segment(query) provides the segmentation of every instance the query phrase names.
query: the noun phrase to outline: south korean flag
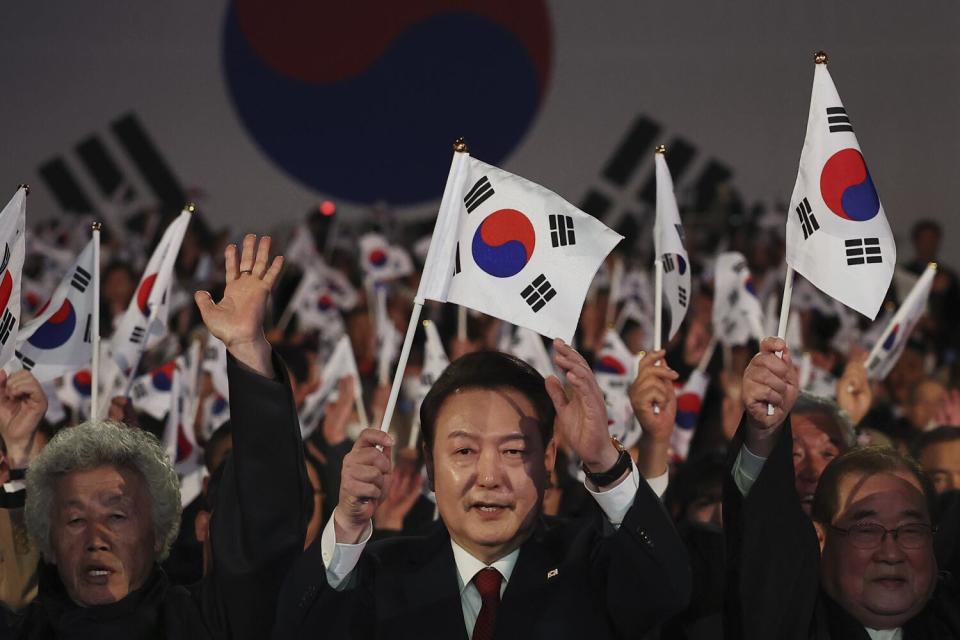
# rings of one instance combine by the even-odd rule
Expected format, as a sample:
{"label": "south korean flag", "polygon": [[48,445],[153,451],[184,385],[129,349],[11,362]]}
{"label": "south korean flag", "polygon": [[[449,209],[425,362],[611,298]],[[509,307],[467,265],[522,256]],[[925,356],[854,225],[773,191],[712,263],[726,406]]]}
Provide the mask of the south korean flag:
{"label": "south korean flag", "polygon": [[25,202],[28,189],[22,185],[15,193],[13,197],[0,213],[0,250],[3,254],[0,258],[0,367],[15,357],[16,342],[21,314],[21,275],[25,252]]}
{"label": "south korean flag", "polygon": [[684,242],[685,235],[681,222],[674,192],[673,182],[665,157],[665,148],[659,147],[655,156],[656,182],[656,216],[654,230],[655,260],[659,261],[663,270],[662,289],[662,325],[668,333],[654,344],[665,344],[676,334],[684,319],[690,302],[691,288],[691,276],[687,251]]}
{"label": "south korean flag", "polygon": [[622,237],[594,218],[572,206],[556,194],[532,182],[458,152],[454,156],[416,300],[430,299],[459,304],[530,329],[550,338],[560,337],[569,342],[573,336],[590,283],[605,258]]}
{"label": "south korean flag", "polygon": [[604,395],[608,418],[608,428],[610,435],[616,438],[624,447],[632,447],[640,438],[643,431],[635,417],[629,397],[629,388],[637,373],[637,359],[625,345],[620,336],[614,329],[608,328],[604,336],[603,342],[593,365],[597,382]]}
{"label": "south korean flag", "polygon": [[916,325],[926,312],[937,268],[936,264],[931,263],[927,267],[873,346],[866,362],[868,376],[873,380],[882,380],[889,374],[902,354],[912,332]]}
{"label": "south korean flag", "polygon": [[805,140],[801,154],[798,175],[788,212],[786,231],[786,263],[826,294],[866,316],[874,320],[890,286],[896,261],[896,249],[892,233],[854,131],[854,126],[841,101],[826,65],[826,55],[818,52]]}
{"label": "south korean flag", "polygon": [[93,295],[94,261],[94,243],[91,239],[67,271],[64,277],[38,315],[21,329],[17,337],[16,358],[22,368],[29,370],[39,382],[51,381],[63,375],[89,365],[92,358],[93,336],[95,329],[92,325],[93,309],[95,302]]}

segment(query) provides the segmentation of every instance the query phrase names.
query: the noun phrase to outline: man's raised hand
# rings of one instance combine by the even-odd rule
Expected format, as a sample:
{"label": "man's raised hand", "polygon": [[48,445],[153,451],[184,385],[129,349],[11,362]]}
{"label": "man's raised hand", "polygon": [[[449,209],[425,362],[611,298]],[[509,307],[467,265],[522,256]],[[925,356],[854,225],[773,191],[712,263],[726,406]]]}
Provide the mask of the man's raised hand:
{"label": "man's raised hand", "polygon": [[351,451],[344,458],[342,467],[339,500],[333,514],[337,542],[351,544],[358,543],[380,504],[386,499],[386,480],[391,471],[391,448],[394,443],[392,436],[378,429],[368,428],[361,432]]}
{"label": "man's raised hand", "polygon": [[[746,444],[753,453],[766,458],[772,450],[774,442],[773,437],[795,404],[799,391],[798,373],[792,361],[787,344],[782,338],[768,337],[761,342],[760,351],[751,360],[743,374],[742,396],[746,413],[748,430]],[[772,415],[768,415],[768,404],[774,408]],[[777,352],[782,352],[782,359],[776,356]]]}
{"label": "man's raised hand", "polygon": [[556,409],[555,431],[576,453],[590,472],[604,472],[616,463],[619,453],[610,440],[606,407],[602,392],[591,369],[584,358],[561,339],[555,339],[554,344],[556,352],[555,363],[564,373],[564,377],[569,385],[570,395],[569,399],[560,379],[550,375],[546,380],[546,389]]}
{"label": "man's raised hand", "polygon": [[678,374],[667,366],[665,359],[666,352],[662,350],[645,354],[639,364],[637,377],[630,386],[628,392],[634,414],[641,425],[643,434],[638,446],[639,450],[637,464],[640,473],[647,478],[653,478],[666,472],[669,459],[669,444],[675,425],[677,409],[677,401],[673,383],[678,378]]}
{"label": "man's raised hand", "polygon": [[46,412],[48,404],[47,398],[39,382],[29,371],[21,370],[9,375],[0,369],[0,434],[3,438],[7,451],[7,458],[12,469],[25,468],[40,449],[35,438],[37,428]]}
{"label": "man's raised hand", "polygon": [[225,250],[225,272],[226,286],[220,303],[215,303],[208,291],[196,291],[195,298],[205,324],[211,334],[221,340],[236,359],[245,365],[261,374],[273,378],[274,374],[270,356],[271,348],[264,335],[263,325],[269,294],[279,275],[283,264],[283,256],[276,256],[271,262],[269,258],[271,240],[269,236],[262,236],[257,247],[257,236],[248,233],[244,238],[238,264],[237,247],[231,243]]}

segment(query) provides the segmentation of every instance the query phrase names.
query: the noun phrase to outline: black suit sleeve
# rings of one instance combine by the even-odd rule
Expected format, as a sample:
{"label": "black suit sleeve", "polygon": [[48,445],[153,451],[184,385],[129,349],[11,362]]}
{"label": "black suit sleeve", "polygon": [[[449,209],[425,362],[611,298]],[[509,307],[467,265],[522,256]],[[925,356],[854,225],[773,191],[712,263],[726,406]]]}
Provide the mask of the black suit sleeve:
{"label": "black suit sleeve", "polygon": [[635,637],[639,632],[660,624],[687,607],[692,587],[691,569],[686,548],[661,502],[645,480],[641,480],[634,502],[616,533],[604,538],[601,544],[607,550],[598,559],[605,575],[605,584],[607,615],[619,637]]}
{"label": "black suit sleeve", "polygon": [[748,640],[791,638],[807,638],[815,614],[819,584],[819,544],[812,523],[803,511],[795,487],[792,457],[792,432],[789,417],[777,437],[774,449],[746,497],[742,497],[732,478],[733,465],[744,441],[746,425],[742,422],[731,446],[724,489],[723,519],[726,540],[727,568],[725,614],[726,637]]}
{"label": "black suit sleeve", "polygon": [[312,491],[306,477],[299,424],[285,365],[274,355],[273,366],[278,378],[267,379],[228,357],[231,421],[233,432],[233,450],[225,465],[211,524],[214,564],[212,575],[206,578],[202,591],[204,613],[208,623],[218,637],[262,639],[268,637],[273,624],[277,595],[285,575],[302,551]]}

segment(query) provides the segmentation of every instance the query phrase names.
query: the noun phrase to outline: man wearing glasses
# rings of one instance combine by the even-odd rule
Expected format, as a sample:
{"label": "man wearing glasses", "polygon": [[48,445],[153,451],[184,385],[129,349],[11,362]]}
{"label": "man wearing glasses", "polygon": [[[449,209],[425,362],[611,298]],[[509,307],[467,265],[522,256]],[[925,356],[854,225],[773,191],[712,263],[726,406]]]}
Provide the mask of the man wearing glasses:
{"label": "man wearing glasses", "polygon": [[726,608],[727,638],[762,639],[873,640],[960,639],[960,593],[950,576],[938,576],[933,544],[936,491],[914,461],[893,450],[873,447],[852,450],[831,461],[820,477],[808,518],[795,491],[790,413],[798,396],[797,373],[783,340],[768,337],[743,374],[744,419],[733,443],[731,469],[724,496],[724,522],[729,565]]}

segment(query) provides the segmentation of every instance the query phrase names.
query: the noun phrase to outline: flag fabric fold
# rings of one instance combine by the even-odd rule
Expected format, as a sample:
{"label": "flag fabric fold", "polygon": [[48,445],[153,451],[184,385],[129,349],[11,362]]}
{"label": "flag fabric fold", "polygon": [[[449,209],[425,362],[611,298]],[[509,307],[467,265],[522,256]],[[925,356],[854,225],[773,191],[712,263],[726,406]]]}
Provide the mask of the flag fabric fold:
{"label": "flag fabric fold", "polygon": [[715,278],[713,310],[712,314],[714,331],[722,345],[730,346],[743,345],[751,339],[763,340],[763,311],[745,258],[739,252],[726,252],[718,255],[714,270]]}
{"label": "flag fabric fold", "polygon": [[680,218],[671,175],[663,152],[657,152],[655,156],[656,196],[656,214],[654,228],[654,245],[655,259],[661,262],[663,271],[662,292],[663,326],[667,332],[662,343],[666,344],[678,331],[685,317],[691,296],[691,276],[689,259],[684,241],[685,236]]}
{"label": "flag fabric fold", "polygon": [[914,328],[926,311],[929,297],[937,269],[936,264],[929,264],[888,324],[886,328],[872,348],[867,361],[868,376],[874,380],[882,380],[890,373],[903,351]]}
{"label": "flag fabric fold", "polygon": [[21,276],[25,253],[25,206],[27,191],[22,185],[0,213],[0,241],[2,245],[0,261],[0,367],[15,357],[18,332],[21,322]]}
{"label": "flag fabric fold", "polygon": [[852,122],[841,101],[825,63],[817,63],[815,70],[806,134],[800,158],[799,169],[788,212],[786,228],[786,260],[788,265],[825,293],[871,319],[875,318],[887,293],[896,263],[896,247],[892,233],[856,136]]}

